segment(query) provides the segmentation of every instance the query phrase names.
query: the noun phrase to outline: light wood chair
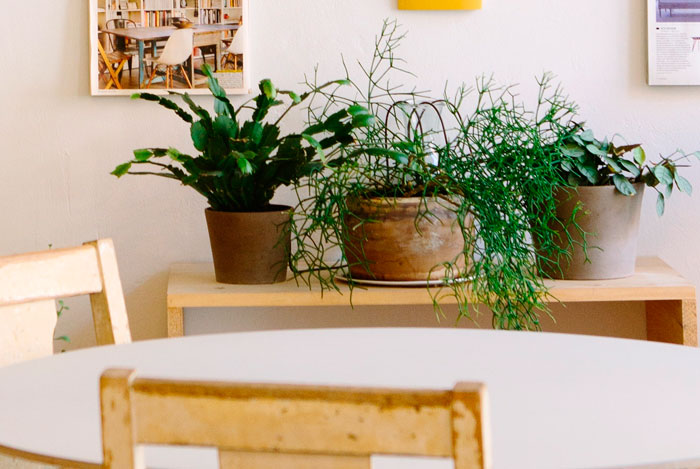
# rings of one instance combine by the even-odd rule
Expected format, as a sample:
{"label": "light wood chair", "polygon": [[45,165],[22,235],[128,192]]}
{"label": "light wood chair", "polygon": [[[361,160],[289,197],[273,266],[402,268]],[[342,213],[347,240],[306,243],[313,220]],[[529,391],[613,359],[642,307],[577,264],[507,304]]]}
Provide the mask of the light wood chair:
{"label": "light wood chair", "polygon": [[[106,83],[104,89],[110,89],[113,85],[118,89],[122,89],[120,78],[121,73],[125,65],[131,60],[132,56],[121,51],[117,51],[106,53],[100,41],[97,42],[99,55],[98,68],[100,78],[104,78]],[[106,80],[108,76],[110,80]]]}
{"label": "light wood chair", "polygon": [[454,458],[455,469],[481,469],[490,467],[485,387],[479,384],[460,383],[451,391],[313,387],[307,386],[193,382],[136,378],[134,370],[111,369],[104,372],[100,381],[104,469],[140,469],[144,467],[140,445],[190,445],[219,448],[220,469],[369,469],[372,454],[386,454]]}
{"label": "light wood chair", "polygon": [[0,366],[14,363],[19,361],[47,356],[53,353],[54,331],[57,320],[56,299],[90,294],[96,338],[99,345],[131,343],[131,336],[113,243],[109,238],[87,243],[80,247],[23,254],[0,258]]}

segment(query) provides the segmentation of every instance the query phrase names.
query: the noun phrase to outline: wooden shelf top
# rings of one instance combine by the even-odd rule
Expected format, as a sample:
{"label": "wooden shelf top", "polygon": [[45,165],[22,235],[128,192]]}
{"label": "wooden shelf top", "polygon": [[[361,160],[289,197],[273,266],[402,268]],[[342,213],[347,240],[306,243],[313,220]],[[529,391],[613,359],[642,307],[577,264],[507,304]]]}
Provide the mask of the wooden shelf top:
{"label": "wooden shelf top", "polygon": [[[275,285],[229,285],[216,283],[211,262],[192,264],[175,264],[171,267],[167,295],[167,307],[259,307],[282,306],[334,306],[350,304],[350,292],[347,285],[339,284],[340,292],[331,291],[322,293],[316,284],[311,290],[304,284],[293,279]],[[638,258],[636,275],[628,278],[598,281],[547,281],[553,298],[549,301],[578,302],[642,301],[655,300],[695,300],[695,286],[657,257]],[[394,305],[433,304],[426,288],[364,287],[357,286],[352,293],[352,304],[357,305]],[[453,304],[457,301],[452,297],[445,297],[443,304]]]}

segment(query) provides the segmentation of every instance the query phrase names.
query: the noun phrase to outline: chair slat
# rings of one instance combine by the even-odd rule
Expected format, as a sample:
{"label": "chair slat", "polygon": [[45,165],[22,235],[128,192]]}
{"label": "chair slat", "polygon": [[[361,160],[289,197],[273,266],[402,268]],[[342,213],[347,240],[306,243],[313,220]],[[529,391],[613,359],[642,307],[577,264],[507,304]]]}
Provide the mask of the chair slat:
{"label": "chair slat", "polygon": [[[121,381],[103,382],[102,391],[104,451],[128,444],[185,445],[218,447],[223,468],[252,469],[280,468],[367,469],[371,454],[445,457],[454,458],[456,469],[482,469],[490,466],[490,459],[484,437],[488,430],[485,408],[485,388],[478,384],[461,383],[452,391],[425,391],[367,388],[342,388],[255,384],[190,382],[133,378],[128,372],[108,370],[104,376],[121,376]],[[130,408],[129,419],[122,413],[103,412],[105,408],[124,408],[124,404]],[[123,400],[118,406],[113,402],[117,397]],[[106,465],[116,469],[131,466]],[[117,385],[124,386],[120,392],[115,389]],[[128,439],[121,434],[129,432]]]}
{"label": "chair slat", "polygon": [[219,454],[220,469],[371,469],[370,457],[333,456],[323,455],[295,454],[260,453],[223,451]]}
{"label": "chair slat", "polygon": [[35,253],[24,254],[0,258],[0,305],[16,304],[54,298],[62,298],[88,294],[102,291],[102,283],[97,259],[94,247],[90,246],[81,246],[76,248],[60,249]]}

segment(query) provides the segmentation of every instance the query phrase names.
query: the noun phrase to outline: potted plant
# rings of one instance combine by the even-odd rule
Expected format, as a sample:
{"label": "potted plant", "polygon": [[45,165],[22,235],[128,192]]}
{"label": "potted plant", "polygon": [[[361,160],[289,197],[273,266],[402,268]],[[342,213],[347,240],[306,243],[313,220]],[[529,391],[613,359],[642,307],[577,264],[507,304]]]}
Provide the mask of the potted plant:
{"label": "potted plant", "polygon": [[592,131],[579,126],[576,133],[567,138],[562,146],[554,152],[558,155],[555,165],[565,183],[553,191],[556,217],[551,221],[557,235],[549,240],[557,245],[553,257],[542,256],[542,268],[547,275],[556,278],[589,280],[621,278],[634,274],[642,200],[645,187],[653,188],[657,193],[656,207],[659,216],[663,215],[666,202],[675,189],[692,195],[692,185],[678,171],[691,155],[679,151],[652,164],[640,144],[617,145],[613,139],[597,140]]}
{"label": "potted plant", "polygon": [[[202,68],[208,77],[208,86],[215,99],[213,115],[193,101],[187,93],[180,95],[193,114],[187,112],[170,99],[147,93],[136,93],[132,97],[156,102],[173,111],[189,125],[192,141],[199,155],[191,156],[172,148],[151,148],[135,150],[133,159],[117,167],[112,174],[118,177],[128,174],[139,175],[153,175],[177,180],[195,190],[207,199],[210,207],[205,211],[211,244],[217,281],[224,283],[249,284],[275,283],[286,279],[290,239],[289,225],[292,207],[275,205],[270,202],[279,186],[295,184],[321,166],[324,159],[333,157],[343,146],[353,142],[352,131],[358,127],[371,124],[373,117],[359,108],[341,109],[302,132],[282,135],[279,125],[290,110],[321,90],[344,85],[342,80],[328,82],[299,95],[291,91],[278,90],[269,79],[262,80],[259,86],[260,94],[252,100],[254,105],[245,104],[236,109],[230,101],[207,65]],[[279,117],[269,119],[269,111],[276,106],[286,106]]]}
{"label": "potted plant", "polygon": [[[547,79],[540,81],[540,118],[527,111],[514,99],[511,87],[497,87],[492,80],[478,79],[474,109],[465,113],[469,91],[462,87],[452,96],[435,101],[395,85],[402,66],[395,52],[403,36],[395,22],[385,22],[371,63],[361,65],[365,80],[351,80],[352,87],[322,93],[325,105],[309,109],[310,123],[321,121],[337,108],[358,106],[381,118],[355,132],[355,142],[343,148],[333,164],[310,175],[299,188],[301,202],[296,208],[292,227],[294,246],[290,263],[298,279],[328,289],[337,289],[337,277],[347,278],[351,284],[373,280],[400,282],[419,279],[425,284],[440,283],[440,287],[428,289],[437,312],[442,314],[441,301],[447,294],[456,297],[460,317],[471,318],[479,314],[478,305],[486,305],[494,312],[493,327],[508,329],[540,329],[539,311],[545,310],[546,287],[536,268],[536,257],[529,237],[533,226],[543,233],[550,229],[547,221],[532,217],[523,201],[533,177],[543,188],[559,175],[554,170],[524,177],[523,170],[529,155],[544,152],[552,145],[559,147],[573,131],[573,107]],[[425,125],[430,114],[438,125]]]}

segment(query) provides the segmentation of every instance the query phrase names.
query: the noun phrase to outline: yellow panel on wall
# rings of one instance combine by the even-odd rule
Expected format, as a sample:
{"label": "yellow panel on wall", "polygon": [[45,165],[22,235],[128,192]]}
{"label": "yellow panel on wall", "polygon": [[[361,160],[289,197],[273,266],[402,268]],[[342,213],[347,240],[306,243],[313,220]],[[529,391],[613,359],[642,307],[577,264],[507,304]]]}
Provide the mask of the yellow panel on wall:
{"label": "yellow panel on wall", "polygon": [[482,0],[398,0],[399,4],[399,9],[408,10],[476,10],[482,8]]}

